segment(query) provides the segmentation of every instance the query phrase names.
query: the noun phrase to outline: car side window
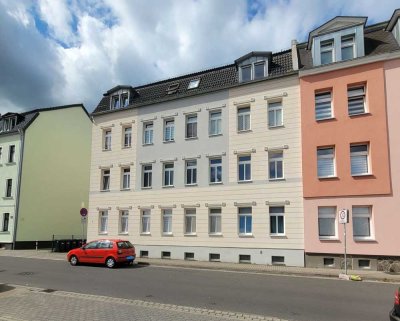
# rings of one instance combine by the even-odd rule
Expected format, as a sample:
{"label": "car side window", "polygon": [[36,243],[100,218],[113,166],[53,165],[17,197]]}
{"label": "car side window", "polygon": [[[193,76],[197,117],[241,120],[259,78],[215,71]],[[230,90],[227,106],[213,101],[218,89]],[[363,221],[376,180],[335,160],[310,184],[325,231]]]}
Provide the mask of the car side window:
{"label": "car side window", "polygon": [[111,248],[113,247],[112,242],[107,240],[108,241],[103,241],[99,242],[99,244],[98,248],[104,249]]}
{"label": "car side window", "polygon": [[85,249],[93,249],[97,248],[98,244],[98,243],[97,241],[93,241],[93,242],[88,243],[85,245]]}

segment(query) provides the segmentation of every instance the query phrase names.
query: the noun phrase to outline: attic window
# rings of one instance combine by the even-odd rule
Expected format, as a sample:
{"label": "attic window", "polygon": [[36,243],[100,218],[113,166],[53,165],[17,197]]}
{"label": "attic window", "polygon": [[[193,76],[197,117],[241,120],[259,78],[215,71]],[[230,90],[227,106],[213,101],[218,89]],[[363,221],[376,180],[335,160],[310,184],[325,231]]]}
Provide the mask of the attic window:
{"label": "attic window", "polygon": [[120,103],[119,96],[117,95],[115,96],[113,96],[112,99],[112,107],[113,109],[117,109],[120,108]]}
{"label": "attic window", "polygon": [[117,109],[121,108],[126,107],[129,105],[129,95],[130,97],[129,91],[123,90],[121,90],[116,92],[111,96],[111,100],[110,105],[111,103],[110,109]]}
{"label": "attic window", "polygon": [[261,60],[261,61],[257,61],[252,63],[248,65],[244,65],[240,67],[240,76],[241,82],[245,82],[253,80],[261,79],[267,76],[266,60]]}
{"label": "attic window", "polygon": [[0,131],[2,132],[6,132],[11,130],[15,127],[17,122],[17,118],[15,117],[11,117],[9,118],[5,118],[0,125]]}
{"label": "attic window", "polygon": [[200,82],[200,79],[195,79],[191,80],[188,86],[188,89],[193,89],[198,87]]}
{"label": "attic window", "polygon": [[167,93],[168,95],[176,93],[178,89],[180,84],[178,83],[173,83],[175,84],[170,84],[167,89]]}

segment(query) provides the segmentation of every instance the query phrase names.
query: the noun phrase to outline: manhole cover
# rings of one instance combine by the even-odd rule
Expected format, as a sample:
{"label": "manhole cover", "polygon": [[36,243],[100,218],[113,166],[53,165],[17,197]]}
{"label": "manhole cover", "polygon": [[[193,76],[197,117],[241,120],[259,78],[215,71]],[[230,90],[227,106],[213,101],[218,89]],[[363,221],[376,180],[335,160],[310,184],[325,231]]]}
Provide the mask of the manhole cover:
{"label": "manhole cover", "polygon": [[45,289],[40,292],[48,293],[52,293],[57,291],[58,290],[50,289]]}
{"label": "manhole cover", "polygon": [[18,273],[18,275],[32,275],[35,273],[33,272],[22,272]]}
{"label": "manhole cover", "polygon": [[15,289],[15,287],[9,286],[5,284],[0,284],[0,293],[10,291],[14,289]]}

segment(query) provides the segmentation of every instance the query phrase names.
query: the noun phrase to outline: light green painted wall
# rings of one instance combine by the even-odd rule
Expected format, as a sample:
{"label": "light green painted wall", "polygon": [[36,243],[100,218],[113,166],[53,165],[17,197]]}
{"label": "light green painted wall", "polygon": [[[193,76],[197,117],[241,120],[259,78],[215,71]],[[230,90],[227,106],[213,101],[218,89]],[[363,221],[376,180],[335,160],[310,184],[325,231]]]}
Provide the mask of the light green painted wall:
{"label": "light green painted wall", "polygon": [[[0,159],[0,243],[12,243],[13,239],[14,223],[16,199],[18,174],[20,153],[20,134],[13,134],[11,135],[0,135],[1,158]],[[12,191],[12,198],[5,198],[6,192],[6,179],[11,179],[13,180]],[[10,213],[9,227],[8,232],[2,232],[3,228],[3,217],[4,213]],[[15,163],[8,163],[9,149],[10,145],[15,145]]]}
{"label": "light green painted wall", "polygon": [[82,235],[81,219],[79,213],[82,203],[88,206],[91,129],[91,122],[81,107],[74,107],[42,112],[26,131],[21,184],[20,205],[18,217],[17,241],[42,241],[51,240],[53,234],[60,235]]}

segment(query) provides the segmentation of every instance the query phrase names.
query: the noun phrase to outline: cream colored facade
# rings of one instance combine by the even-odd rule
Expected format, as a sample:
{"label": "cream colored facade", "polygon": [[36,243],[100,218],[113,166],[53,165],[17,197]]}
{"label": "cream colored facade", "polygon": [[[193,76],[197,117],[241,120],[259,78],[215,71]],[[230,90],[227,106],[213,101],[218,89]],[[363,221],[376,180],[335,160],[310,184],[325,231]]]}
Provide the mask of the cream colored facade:
{"label": "cream colored facade", "polygon": [[[128,239],[135,244],[138,256],[161,257],[174,259],[217,260],[228,262],[248,262],[260,264],[282,263],[291,266],[304,266],[303,217],[300,137],[299,84],[297,74],[253,83],[202,95],[94,116],[88,227],[88,240],[105,237]],[[268,154],[273,151],[283,151],[284,179],[268,180]],[[270,233],[270,207],[284,207],[284,233],[275,236]],[[268,128],[268,103],[281,102],[283,111],[283,125],[275,128]],[[251,182],[238,183],[238,155],[251,155]],[[250,107],[251,127],[249,131],[237,133],[238,107]],[[210,159],[221,158],[222,166],[222,183],[210,184]],[[185,186],[185,163],[191,159],[197,161],[197,184]],[[197,115],[197,138],[185,139],[185,123],[187,115]],[[221,111],[221,134],[209,136],[210,113],[214,111]],[[251,231],[240,233],[239,208],[251,209]],[[173,119],[175,127],[175,141],[170,143],[163,142],[162,135],[166,119]],[[174,167],[174,187],[162,185],[164,163],[172,163]],[[216,234],[210,231],[210,214],[214,209],[220,209],[221,229]],[[142,188],[144,164],[152,164],[152,188]],[[144,124],[153,122],[153,145],[143,145]],[[123,149],[123,133],[126,126],[132,126],[132,147]],[[187,233],[184,216],[187,212],[195,213],[195,231]],[[130,168],[130,190],[121,190],[122,168]],[[103,170],[110,170],[110,191],[100,191]],[[167,229],[169,233],[163,233],[163,211],[172,212],[171,227]],[[128,213],[128,232],[121,233],[121,212]],[[111,130],[111,150],[103,151],[105,132]],[[144,211],[150,214],[150,228],[144,233],[142,216]],[[107,228],[102,233],[100,215],[107,213]]]}

